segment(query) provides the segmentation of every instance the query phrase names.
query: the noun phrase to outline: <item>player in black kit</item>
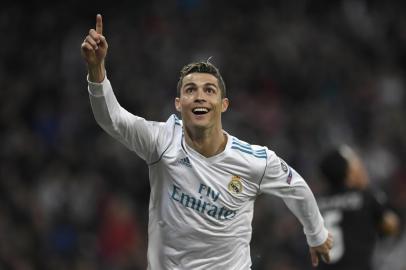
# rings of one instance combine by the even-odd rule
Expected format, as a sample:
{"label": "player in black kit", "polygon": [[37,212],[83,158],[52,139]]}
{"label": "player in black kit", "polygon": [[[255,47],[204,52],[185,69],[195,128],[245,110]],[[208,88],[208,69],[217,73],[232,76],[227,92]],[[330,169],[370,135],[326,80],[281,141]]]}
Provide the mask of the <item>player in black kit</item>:
{"label": "player in black kit", "polygon": [[372,269],[371,265],[372,255],[378,233],[385,235],[395,234],[399,229],[399,220],[396,214],[385,206],[385,199],[383,195],[375,192],[368,188],[368,175],[361,160],[349,146],[342,146],[327,153],[322,159],[320,163],[320,171],[325,178],[329,185],[329,192],[324,196],[318,199],[319,207],[325,220],[326,226],[333,236],[335,242],[330,254],[331,264],[321,264],[319,269],[362,270],[368,270]]}

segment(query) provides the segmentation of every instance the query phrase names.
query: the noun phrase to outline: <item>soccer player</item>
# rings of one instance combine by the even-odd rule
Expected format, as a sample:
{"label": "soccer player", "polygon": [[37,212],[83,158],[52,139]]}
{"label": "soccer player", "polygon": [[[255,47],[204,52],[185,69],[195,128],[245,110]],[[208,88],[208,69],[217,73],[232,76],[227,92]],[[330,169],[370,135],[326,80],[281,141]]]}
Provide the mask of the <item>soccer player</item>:
{"label": "soccer player", "polygon": [[320,170],[330,186],[328,194],[318,199],[319,206],[325,220],[326,225],[328,229],[334,237],[334,246],[330,254],[330,265],[322,265],[320,269],[370,270],[373,250],[376,239],[378,233],[389,235],[394,234],[399,231],[399,221],[396,214],[384,206],[384,197],[368,188],[368,176],[364,166],[358,155],[349,147],[344,145],[325,154],[321,160],[320,165]]}
{"label": "soccer player", "polygon": [[106,56],[108,45],[102,33],[102,16],[97,14],[96,29],[91,29],[81,46],[81,51],[88,68],[88,89],[92,108],[96,121],[104,130],[146,161],[149,167],[151,192],[150,196],[149,215],[148,269],[229,269],[233,270],[250,269],[251,264],[249,244],[252,232],[251,224],[255,198],[262,193],[271,194],[281,197],[303,225],[310,251],[313,265],[318,265],[319,257],[329,262],[329,251],[332,245],[332,238],[328,233],[312,192],[299,174],[271,151],[265,147],[249,144],[229,134],[222,129],[221,114],[226,111],[229,103],[224,82],[217,68],[208,62],[200,62],[187,65],[181,70],[175,101],[176,110],[180,112],[182,120],[173,115],[165,122],[155,122],[133,115],[120,106],[106,77],[104,62]]}

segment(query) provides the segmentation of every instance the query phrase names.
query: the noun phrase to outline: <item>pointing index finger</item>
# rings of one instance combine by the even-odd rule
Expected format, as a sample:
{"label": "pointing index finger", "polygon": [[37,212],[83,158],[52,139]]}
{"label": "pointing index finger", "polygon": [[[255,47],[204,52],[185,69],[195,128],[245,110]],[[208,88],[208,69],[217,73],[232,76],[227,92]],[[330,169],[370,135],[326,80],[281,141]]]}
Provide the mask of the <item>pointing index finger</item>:
{"label": "pointing index finger", "polygon": [[101,35],[103,34],[103,25],[102,18],[101,14],[97,14],[96,19],[96,32]]}

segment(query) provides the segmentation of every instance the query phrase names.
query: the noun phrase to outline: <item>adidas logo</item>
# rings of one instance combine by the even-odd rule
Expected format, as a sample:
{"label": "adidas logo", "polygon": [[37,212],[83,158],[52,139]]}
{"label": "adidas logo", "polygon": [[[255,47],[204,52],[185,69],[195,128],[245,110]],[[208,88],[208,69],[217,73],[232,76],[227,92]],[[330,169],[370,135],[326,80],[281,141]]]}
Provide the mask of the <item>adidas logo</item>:
{"label": "adidas logo", "polygon": [[192,166],[188,157],[184,157],[186,158],[182,158],[178,161],[179,163],[188,167],[192,167]]}

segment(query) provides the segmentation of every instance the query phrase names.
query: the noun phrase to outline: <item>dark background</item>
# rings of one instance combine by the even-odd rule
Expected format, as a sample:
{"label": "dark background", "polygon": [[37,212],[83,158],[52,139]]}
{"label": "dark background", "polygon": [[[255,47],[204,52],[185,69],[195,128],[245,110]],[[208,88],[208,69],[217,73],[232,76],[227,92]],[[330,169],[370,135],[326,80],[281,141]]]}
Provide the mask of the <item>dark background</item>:
{"label": "dark background", "polygon": [[[108,41],[107,71],[121,105],[131,112],[151,120],[164,121],[175,111],[173,106],[179,69],[188,62],[211,58],[220,69],[227,84],[231,107],[223,116],[224,129],[243,140],[267,146],[283,158],[306,179],[316,195],[323,193],[324,185],[317,170],[317,163],[322,153],[331,146],[343,143],[353,146],[364,159],[370,174],[372,186],[388,193],[389,202],[403,218],[406,213],[406,99],[405,95],[406,47],[406,1],[331,1],[311,0],[249,1],[177,0],[172,1],[90,2],[74,1],[63,3],[49,1],[27,4],[11,1],[2,2],[0,11],[0,269],[61,269],[88,270],[145,269],[149,188],[147,166],[137,157],[101,130],[94,120],[88,100],[85,65],[80,55],[80,46],[89,29],[94,27],[97,12],[103,15],[105,35]],[[254,269],[294,270],[311,268],[305,238],[297,221],[279,199],[258,198],[253,225],[252,256]],[[404,269],[406,258],[399,256],[405,249],[406,241],[404,237],[399,240],[380,243],[381,250],[374,258],[378,269]]]}

